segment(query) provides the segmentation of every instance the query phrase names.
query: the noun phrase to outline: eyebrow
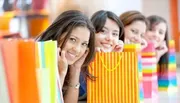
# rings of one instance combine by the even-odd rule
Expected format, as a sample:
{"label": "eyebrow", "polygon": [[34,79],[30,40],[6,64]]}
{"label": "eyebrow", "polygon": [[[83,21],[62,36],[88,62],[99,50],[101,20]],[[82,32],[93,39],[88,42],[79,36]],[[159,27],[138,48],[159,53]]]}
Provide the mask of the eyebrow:
{"label": "eyebrow", "polygon": [[[117,30],[113,30],[113,32],[120,32]],[[108,29],[106,30],[110,30],[108,28],[104,26],[103,28]]]}
{"label": "eyebrow", "polygon": [[76,38],[76,39],[80,39],[74,35],[70,35],[70,38],[72,36]]}
{"label": "eyebrow", "polygon": [[105,29],[110,30],[108,28],[104,26],[103,29]]}
{"label": "eyebrow", "polygon": [[140,31],[136,28],[130,28],[138,31]]}
{"label": "eyebrow", "polygon": [[[70,35],[72,36],[79,40],[79,38],[74,35]],[[83,42],[89,43],[89,41],[85,41]]]}

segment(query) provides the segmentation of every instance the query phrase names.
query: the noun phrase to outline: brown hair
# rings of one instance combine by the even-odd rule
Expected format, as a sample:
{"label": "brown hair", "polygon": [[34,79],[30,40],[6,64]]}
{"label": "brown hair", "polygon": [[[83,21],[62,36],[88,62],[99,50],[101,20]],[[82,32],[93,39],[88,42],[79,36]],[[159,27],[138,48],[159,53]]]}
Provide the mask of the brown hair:
{"label": "brown hair", "polygon": [[[37,41],[57,40],[58,44],[58,46],[62,49],[65,45],[71,34],[72,30],[78,27],[87,27],[90,32],[90,37],[88,46],[89,50],[89,53],[86,58],[82,66],[82,67],[81,71],[89,77],[90,75],[87,69],[88,64],[93,60],[95,53],[95,30],[91,22],[88,18],[88,17],[83,14],[82,12],[75,10],[68,10],[70,11],[66,11],[59,15],[51,25],[41,34],[37,37]],[[68,81],[68,72],[67,75],[65,79],[65,81]]]}
{"label": "brown hair", "polygon": [[145,22],[145,23],[148,28],[148,23],[149,25],[148,21],[144,15],[138,11],[126,11],[128,12],[124,12],[124,13],[119,16],[121,17],[119,17],[122,22],[123,22],[124,26],[125,27],[131,24],[136,21],[141,21]]}
{"label": "brown hair", "polygon": [[56,18],[56,20],[40,35],[39,35],[37,40],[40,41],[53,40],[57,40],[58,42],[58,46],[61,48],[63,48],[69,37],[73,29],[75,29],[77,27],[85,27],[89,29],[90,33],[90,37],[88,47],[90,51],[89,52],[83,65],[83,66],[87,66],[90,62],[91,61],[93,56],[95,52],[94,42],[95,40],[95,31],[93,26],[90,20],[84,14],[79,11],[75,10],[69,10],[64,12]]}
{"label": "brown hair", "polygon": [[[147,18],[149,22],[149,26],[148,30],[152,31],[151,30],[155,27],[154,26],[159,24],[160,23],[165,23],[167,28],[165,34],[165,39],[164,39],[166,43],[166,44],[168,48],[168,40],[169,42],[168,33],[168,28],[167,23],[165,19],[161,17],[156,15],[154,15],[147,17]],[[168,58],[169,53],[168,52],[166,53],[162,56],[161,56],[159,61],[158,64],[158,71],[160,75],[159,76],[159,77],[165,73],[166,71],[167,73],[168,67],[168,61],[169,63]]]}

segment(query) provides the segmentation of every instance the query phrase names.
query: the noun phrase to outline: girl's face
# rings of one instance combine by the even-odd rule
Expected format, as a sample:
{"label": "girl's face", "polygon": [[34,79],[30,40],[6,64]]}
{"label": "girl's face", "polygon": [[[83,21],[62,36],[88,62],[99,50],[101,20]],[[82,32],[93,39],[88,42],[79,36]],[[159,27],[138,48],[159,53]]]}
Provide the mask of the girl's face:
{"label": "girl's face", "polygon": [[145,34],[146,30],[146,25],[144,21],[136,20],[138,21],[135,21],[130,24],[126,26],[125,27],[125,42],[126,44],[126,40],[127,40],[132,43],[140,43],[141,45],[142,40],[142,36]]}
{"label": "girl's face", "polygon": [[164,41],[167,29],[166,23],[162,22],[158,23],[158,24],[153,26],[152,29],[152,30],[147,31],[146,35],[143,37],[148,41],[153,41],[155,45],[156,48],[160,46],[161,46],[161,45],[163,42]]}
{"label": "girl's face", "polygon": [[69,65],[70,65],[74,64],[77,60],[81,58],[88,48],[89,40],[90,36],[90,32],[88,28],[84,27],[75,27],[77,28],[73,29],[68,40],[67,41],[63,49],[65,52],[65,56]]}
{"label": "girl's face", "polygon": [[113,51],[113,50],[118,43],[119,37],[119,30],[120,32],[118,24],[112,20],[108,18],[106,21],[105,25],[104,26],[100,32],[98,33],[96,33],[95,38],[95,46],[98,47],[102,48],[105,52],[109,52]]}

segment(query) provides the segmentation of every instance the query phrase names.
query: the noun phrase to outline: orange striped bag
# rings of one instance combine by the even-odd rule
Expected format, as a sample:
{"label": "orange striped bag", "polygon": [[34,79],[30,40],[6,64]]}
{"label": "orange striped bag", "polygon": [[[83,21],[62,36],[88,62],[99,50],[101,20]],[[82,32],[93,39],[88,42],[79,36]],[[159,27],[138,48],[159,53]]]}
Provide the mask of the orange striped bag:
{"label": "orange striped bag", "polygon": [[87,79],[87,103],[139,103],[140,101],[139,94],[139,90],[138,71],[138,57],[137,53],[133,52],[119,52],[121,53],[115,52],[111,52],[113,53],[96,53],[95,60],[91,63],[89,67],[89,71],[92,75],[96,77],[96,79],[94,80]]}

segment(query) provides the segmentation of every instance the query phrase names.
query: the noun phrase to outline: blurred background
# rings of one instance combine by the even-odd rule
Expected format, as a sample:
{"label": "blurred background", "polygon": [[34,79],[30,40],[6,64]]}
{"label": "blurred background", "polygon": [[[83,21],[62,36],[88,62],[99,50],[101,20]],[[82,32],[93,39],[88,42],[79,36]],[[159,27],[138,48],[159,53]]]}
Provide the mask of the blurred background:
{"label": "blurred background", "polygon": [[90,17],[92,14],[98,10],[103,9],[112,11],[118,15],[118,16],[123,12],[130,10],[139,10],[147,16],[155,14],[163,17],[167,20],[169,27],[169,36],[170,38],[175,40],[176,45],[177,57],[177,62],[179,67],[180,65],[180,0],[0,0],[0,37],[15,37],[30,38],[34,38],[39,34],[45,30],[50,23],[56,18],[56,16],[66,10],[73,9],[80,10],[86,14]]}
{"label": "blurred background", "polygon": [[[180,83],[180,0],[0,0],[0,38],[34,38],[45,30],[57,16],[58,15],[63,12],[63,11],[72,9],[79,10],[83,12],[88,16],[91,17],[92,14],[98,10],[104,9],[105,10],[109,10],[115,13],[119,16],[122,13],[129,10],[137,10],[141,12],[146,16],[153,15],[157,15],[161,16],[167,20],[169,28],[169,38],[174,39],[175,41],[176,50],[177,54],[177,67],[178,65],[177,73],[178,83]],[[176,95],[175,98],[173,96],[171,102],[168,101],[167,96],[163,96],[167,94],[159,94],[162,95],[161,98],[160,96],[161,102],[158,103],[180,103],[179,101],[180,99],[180,95]],[[173,100],[177,100],[176,102]]]}

